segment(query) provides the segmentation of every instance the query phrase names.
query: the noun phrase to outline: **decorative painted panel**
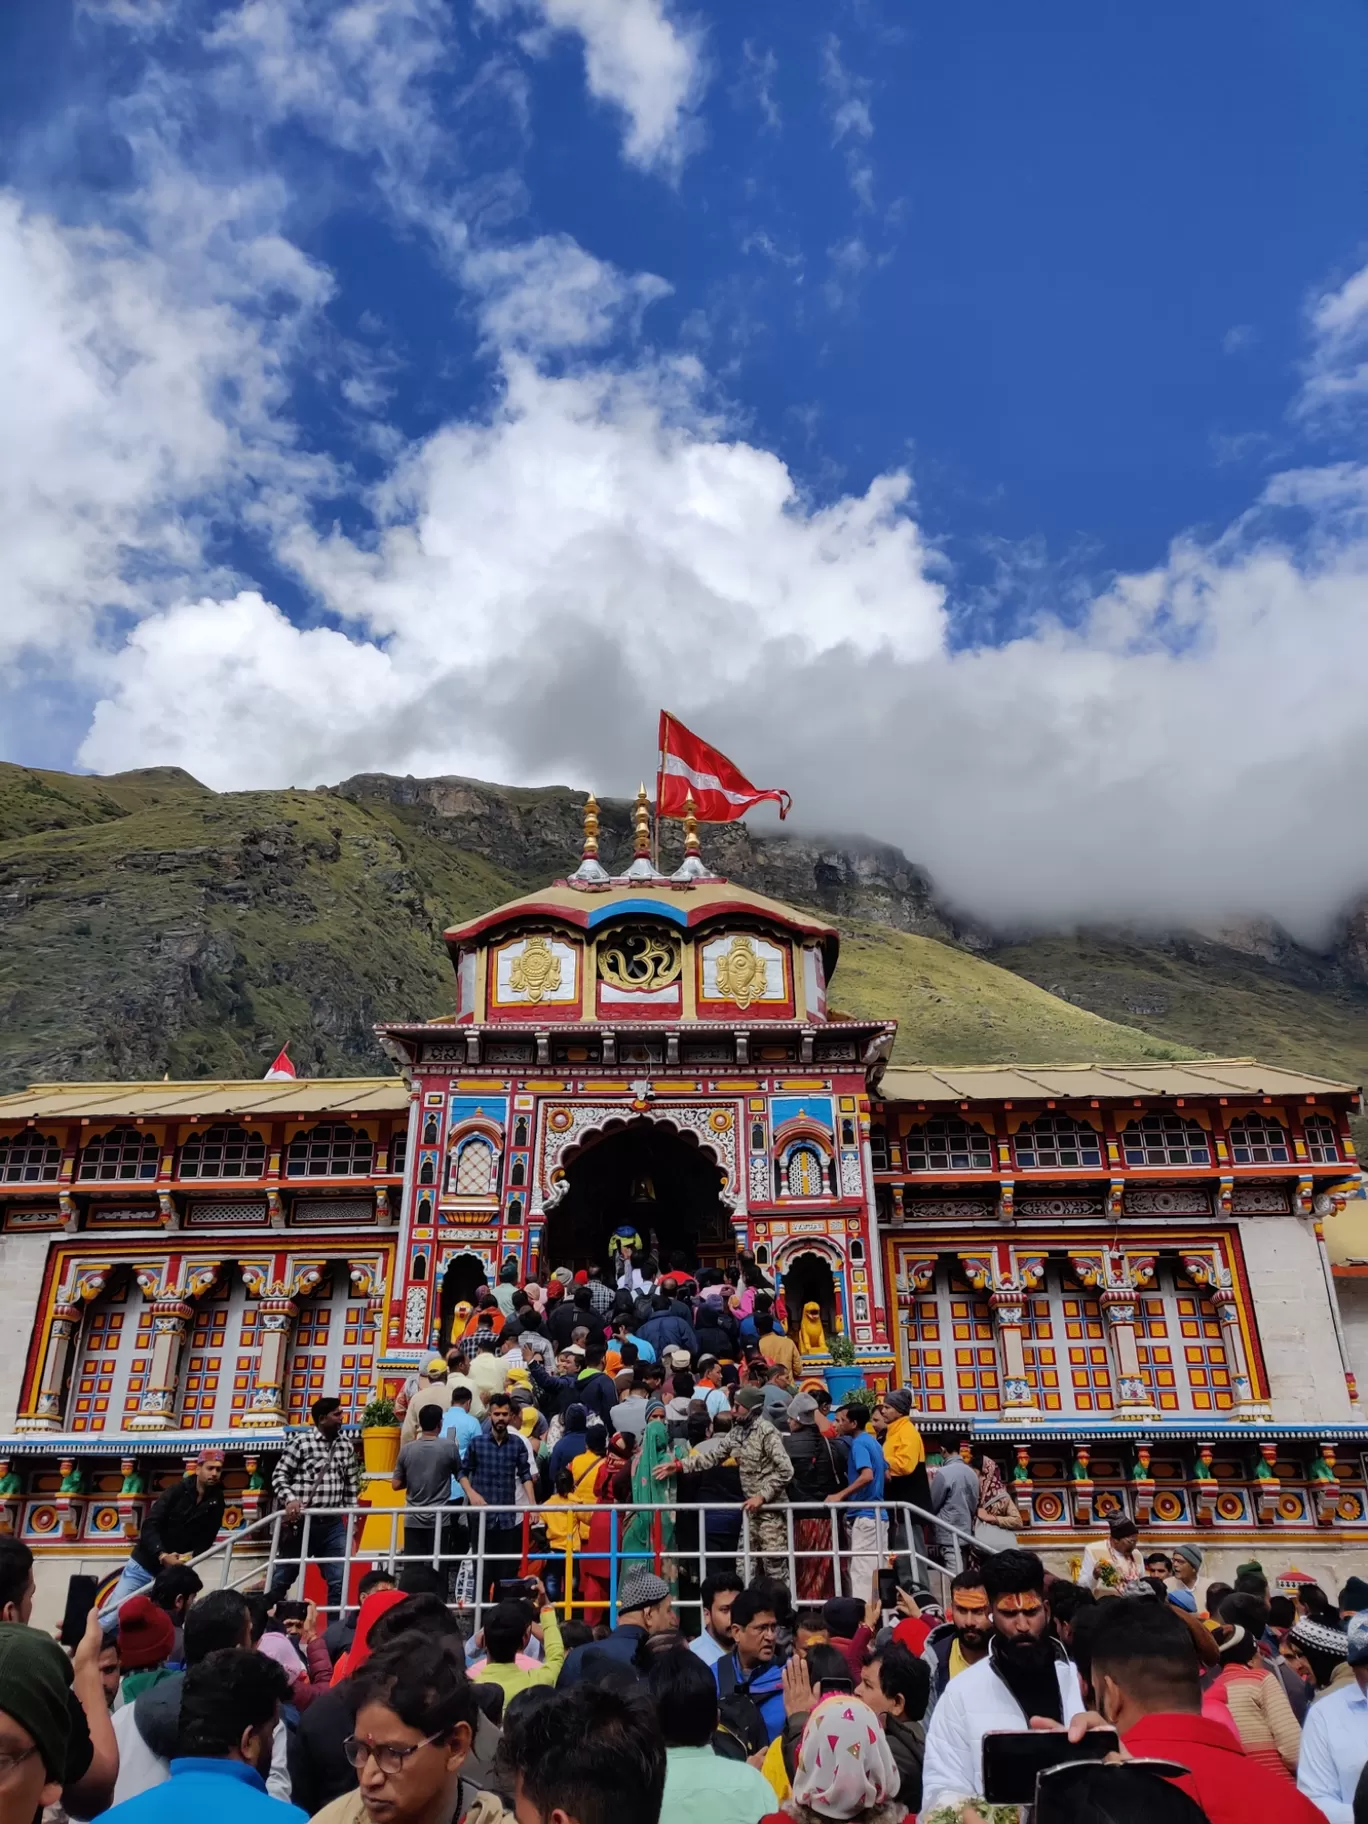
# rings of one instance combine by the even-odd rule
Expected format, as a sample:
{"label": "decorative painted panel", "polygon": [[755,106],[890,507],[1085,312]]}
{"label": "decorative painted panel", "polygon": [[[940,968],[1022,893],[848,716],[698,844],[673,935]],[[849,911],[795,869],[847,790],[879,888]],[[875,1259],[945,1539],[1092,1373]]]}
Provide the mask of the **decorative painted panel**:
{"label": "decorative painted panel", "polygon": [[112,1274],[110,1284],[92,1301],[85,1318],[79,1355],[72,1375],[68,1409],[68,1427],[75,1432],[118,1431],[137,1408],[152,1346],[151,1309],[129,1272]]}
{"label": "decorative painted panel", "polygon": [[708,938],[698,948],[698,1000],[737,1009],[744,1013],[753,1006],[781,1006],[791,1003],[790,949],[758,934],[746,932]]}
{"label": "decorative painted panel", "polygon": [[491,1010],[578,1007],[581,997],[581,947],[556,936],[536,932],[490,949],[489,956]]}
{"label": "decorative painted panel", "polygon": [[341,1398],[345,1420],[357,1419],[367,1401],[373,1352],[372,1323],[367,1297],[355,1295],[344,1270],[339,1266],[320,1282],[312,1296],[300,1302],[287,1379],[287,1423],[306,1424],[312,1401],[325,1394]]}
{"label": "decorative painted panel", "polygon": [[186,1429],[223,1430],[238,1425],[249,1404],[259,1356],[258,1309],[234,1264],[227,1263],[213,1287],[198,1301],[179,1376],[181,1396],[181,1425]]}

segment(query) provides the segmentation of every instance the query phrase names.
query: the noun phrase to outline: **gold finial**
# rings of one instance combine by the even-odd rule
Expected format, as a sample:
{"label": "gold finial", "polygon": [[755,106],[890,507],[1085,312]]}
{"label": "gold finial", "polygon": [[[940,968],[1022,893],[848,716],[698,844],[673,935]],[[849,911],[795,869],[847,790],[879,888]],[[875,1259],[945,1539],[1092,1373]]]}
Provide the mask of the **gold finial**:
{"label": "gold finial", "polygon": [[701,852],[697,830],[697,818],[695,802],[690,791],[686,798],[683,821],[684,831],[684,848],[685,856],[696,856]]}
{"label": "gold finial", "polygon": [[599,809],[595,796],[591,792],[583,808],[583,822],[584,838],[582,850],[582,856],[587,859],[596,857],[598,853]]}
{"label": "gold finial", "polygon": [[644,857],[649,859],[651,844],[649,803],[644,782],[639,785],[633,813],[634,831],[634,853],[636,857]]}

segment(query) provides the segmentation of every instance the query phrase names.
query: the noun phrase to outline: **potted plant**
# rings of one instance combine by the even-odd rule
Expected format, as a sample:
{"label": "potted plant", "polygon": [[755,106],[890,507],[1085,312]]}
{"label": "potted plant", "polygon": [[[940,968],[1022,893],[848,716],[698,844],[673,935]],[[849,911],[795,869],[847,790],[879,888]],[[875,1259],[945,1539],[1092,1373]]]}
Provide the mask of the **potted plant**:
{"label": "potted plant", "polygon": [[854,1346],[846,1335],[837,1333],[830,1336],[827,1342],[832,1365],[825,1369],[825,1379],[834,1404],[842,1404],[853,1396],[864,1384],[863,1371],[856,1363]]}
{"label": "potted plant", "polygon": [[362,1448],[366,1474],[390,1476],[398,1457],[401,1430],[393,1401],[383,1389],[369,1401],[362,1414]]}

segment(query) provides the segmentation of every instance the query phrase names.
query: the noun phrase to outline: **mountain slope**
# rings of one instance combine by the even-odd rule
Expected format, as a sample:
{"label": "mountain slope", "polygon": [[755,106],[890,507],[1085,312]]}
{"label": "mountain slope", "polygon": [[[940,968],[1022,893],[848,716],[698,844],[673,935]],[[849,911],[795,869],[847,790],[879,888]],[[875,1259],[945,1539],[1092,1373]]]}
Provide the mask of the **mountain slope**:
{"label": "mountain slope", "polygon": [[[0,1085],[10,1089],[41,1077],[257,1075],[287,1038],[299,1068],[318,1075],[385,1067],[370,1027],[378,1018],[423,1016],[451,1007],[452,974],[439,938],[443,927],[562,874],[579,851],[582,797],[566,789],[520,790],[461,780],[412,781],[366,776],[330,790],[215,794],[171,768],[96,780],[0,765]],[[834,990],[840,1006],[900,1020],[899,1056],[951,1063],[1020,1057],[1049,1062],[1177,1054],[1179,1047],[1085,1012],[944,940],[983,942],[936,907],[928,878],[892,847],[864,841],[760,837],[738,826],[706,832],[708,860],[752,888],[819,909],[848,932]],[[604,861],[613,867],[630,852],[629,804],[609,800],[602,807]]]}

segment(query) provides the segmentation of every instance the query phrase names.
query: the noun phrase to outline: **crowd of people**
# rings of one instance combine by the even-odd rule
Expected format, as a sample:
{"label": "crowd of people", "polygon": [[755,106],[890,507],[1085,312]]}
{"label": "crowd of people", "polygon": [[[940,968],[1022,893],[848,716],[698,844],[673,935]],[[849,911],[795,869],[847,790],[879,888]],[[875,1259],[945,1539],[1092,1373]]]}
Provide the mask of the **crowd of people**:
{"label": "crowd of people", "polygon": [[[1040,1751],[1033,1824],[1368,1824],[1368,1583],[1274,1593],[1257,1562],[1203,1588],[1199,1546],[1143,1552],[1134,1522],[1118,1515],[1068,1582],[1014,1542],[1017,1517],[997,1464],[965,1450],[929,1462],[905,1391],[838,1406],[776,1350],[789,1328],[781,1296],[746,1273],[668,1277],[629,1259],[618,1287],[591,1273],[522,1288],[506,1279],[458,1313],[458,1335],[407,1389],[394,1486],[407,1494],[405,1554],[343,1589],[347,1522],[329,1511],[356,1503],[358,1467],[335,1400],[320,1399],[273,1472],[287,1539],[259,1593],[204,1589],[192,1564],[222,1519],[222,1461],[213,1451],[154,1504],[109,1598],[65,1647],[32,1626],[33,1559],[21,1540],[0,1537],[0,1824],[108,1817],[118,1824],[228,1824],[696,1824],[970,1824],[1006,1824],[1018,1814],[985,1788],[985,1742],[1022,1737]],[[323,1572],[327,1611],[289,1593],[308,1558]],[[473,1519],[484,1533],[483,1588],[467,1587]],[[926,1526],[889,1526],[896,1501],[914,1501]]]}

